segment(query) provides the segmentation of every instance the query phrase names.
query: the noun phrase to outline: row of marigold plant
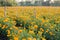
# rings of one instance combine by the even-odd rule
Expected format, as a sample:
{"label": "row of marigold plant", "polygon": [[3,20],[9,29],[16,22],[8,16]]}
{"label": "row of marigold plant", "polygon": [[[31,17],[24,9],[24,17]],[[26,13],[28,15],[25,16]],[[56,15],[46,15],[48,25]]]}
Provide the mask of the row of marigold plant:
{"label": "row of marigold plant", "polygon": [[0,20],[0,39],[3,40],[60,40],[60,16],[58,15],[50,16],[52,15],[48,16],[41,16],[38,18],[33,17],[35,16],[31,16],[31,18],[27,20],[22,18],[23,17],[16,17],[10,18],[12,17],[5,17],[7,18],[1,17]]}

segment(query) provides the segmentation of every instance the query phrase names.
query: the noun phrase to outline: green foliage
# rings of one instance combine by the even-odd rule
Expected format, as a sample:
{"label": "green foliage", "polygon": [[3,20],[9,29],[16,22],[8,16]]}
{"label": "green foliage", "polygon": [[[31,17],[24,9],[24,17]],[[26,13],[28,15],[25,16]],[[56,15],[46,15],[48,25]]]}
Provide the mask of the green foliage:
{"label": "green foliage", "polygon": [[11,1],[13,0],[0,0],[0,6],[13,6],[17,5],[15,1],[16,0]]}

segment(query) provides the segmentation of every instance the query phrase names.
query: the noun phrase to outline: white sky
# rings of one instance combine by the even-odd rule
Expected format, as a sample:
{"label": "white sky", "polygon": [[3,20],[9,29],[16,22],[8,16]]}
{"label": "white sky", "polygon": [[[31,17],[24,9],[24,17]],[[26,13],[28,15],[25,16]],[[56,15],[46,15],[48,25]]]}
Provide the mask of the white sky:
{"label": "white sky", "polygon": [[[53,2],[55,0],[50,0]],[[43,0],[46,1],[48,0]]]}
{"label": "white sky", "polygon": [[[27,0],[16,0],[18,2],[25,1]],[[50,0],[53,2],[55,0]],[[28,0],[31,1],[33,0]],[[47,0],[43,0],[45,1]]]}
{"label": "white sky", "polygon": [[[25,1],[27,0],[16,0],[18,2]],[[29,0],[27,1],[31,1],[33,0]]]}

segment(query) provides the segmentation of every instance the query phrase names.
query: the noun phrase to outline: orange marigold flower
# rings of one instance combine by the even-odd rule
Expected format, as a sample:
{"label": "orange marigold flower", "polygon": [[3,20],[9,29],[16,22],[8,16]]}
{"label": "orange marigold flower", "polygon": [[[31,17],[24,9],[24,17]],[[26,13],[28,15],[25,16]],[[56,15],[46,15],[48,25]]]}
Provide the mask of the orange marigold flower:
{"label": "orange marigold flower", "polygon": [[18,33],[21,33],[22,31],[23,30],[19,30]]}
{"label": "orange marigold flower", "polygon": [[15,35],[14,40],[18,40],[18,36],[17,38]]}
{"label": "orange marigold flower", "polygon": [[34,28],[37,29],[39,27],[36,25],[34,25]]}
{"label": "orange marigold flower", "polygon": [[28,40],[32,40],[32,38],[28,38]]}

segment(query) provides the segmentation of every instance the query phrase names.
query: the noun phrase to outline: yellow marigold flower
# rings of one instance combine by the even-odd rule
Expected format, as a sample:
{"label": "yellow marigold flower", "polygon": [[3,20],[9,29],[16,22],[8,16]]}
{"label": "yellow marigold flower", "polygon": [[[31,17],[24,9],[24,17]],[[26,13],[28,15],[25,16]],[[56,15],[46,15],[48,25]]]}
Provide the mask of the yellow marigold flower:
{"label": "yellow marigold flower", "polygon": [[22,24],[20,24],[20,27],[22,27]]}
{"label": "yellow marigold flower", "polygon": [[8,34],[9,36],[10,34],[10,30],[7,30]]}
{"label": "yellow marigold flower", "polygon": [[58,27],[57,29],[56,27],[56,31],[59,31]]}
{"label": "yellow marigold flower", "polygon": [[7,28],[7,25],[3,25],[2,29]]}
{"label": "yellow marigold flower", "polygon": [[45,28],[47,25],[48,24],[44,24]]}
{"label": "yellow marigold flower", "polygon": [[9,20],[9,18],[7,18],[2,22],[8,22]]}
{"label": "yellow marigold flower", "polygon": [[53,35],[53,33],[51,32],[48,33],[51,35]]}
{"label": "yellow marigold flower", "polygon": [[16,21],[14,21],[10,23],[12,23],[12,24],[16,25]]}
{"label": "yellow marigold flower", "polygon": [[36,25],[34,25],[34,28],[37,29],[39,27]]}
{"label": "yellow marigold flower", "polygon": [[50,30],[48,29],[45,31],[48,32]]}
{"label": "yellow marigold flower", "polygon": [[8,35],[8,37],[12,35],[8,34],[7,37]]}
{"label": "yellow marigold flower", "polygon": [[38,31],[38,35],[42,35],[43,32]]}
{"label": "yellow marigold flower", "polygon": [[18,40],[18,36],[17,38],[15,35],[14,40]]}
{"label": "yellow marigold flower", "polygon": [[54,22],[59,23],[60,21],[56,21]]}
{"label": "yellow marigold flower", "polygon": [[3,24],[0,24],[0,28],[2,25]]}
{"label": "yellow marigold flower", "polygon": [[26,30],[26,28],[23,29]]}
{"label": "yellow marigold flower", "polygon": [[43,36],[42,39],[42,40],[46,40]]}
{"label": "yellow marigold flower", "polygon": [[48,32],[48,30],[45,31]]}
{"label": "yellow marigold flower", "polygon": [[21,39],[24,40],[26,40],[26,38]]}
{"label": "yellow marigold flower", "polygon": [[42,19],[42,23],[46,22],[44,21],[46,20]]}
{"label": "yellow marigold flower", "polygon": [[34,31],[30,30],[29,32],[30,34],[34,34]]}
{"label": "yellow marigold flower", "polygon": [[14,29],[12,28],[11,26],[10,30]]}
{"label": "yellow marigold flower", "polygon": [[31,22],[32,25],[36,23],[35,22]]}
{"label": "yellow marigold flower", "polygon": [[16,23],[16,21],[12,21],[15,23]]}
{"label": "yellow marigold flower", "polygon": [[43,32],[44,32],[44,29],[42,28],[39,29]]}
{"label": "yellow marigold flower", "polygon": [[11,38],[10,40],[12,40]]}
{"label": "yellow marigold flower", "polygon": [[15,35],[16,34],[12,33],[12,36],[15,37]]}
{"label": "yellow marigold flower", "polygon": [[33,40],[38,40],[35,38],[33,38]]}
{"label": "yellow marigold flower", "polygon": [[12,27],[17,30],[18,30],[18,27],[14,26]]}
{"label": "yellow marigold flower", "polygon": [[54,27],[55,26],[50,26],[50,29],[53,29]]}
{"label": "yellow marigold flower", "polygon": [[32,38],[28,38],[28,40],[32,40]]}
{"label": "yellow marigold flower", "polygon": [[44,20],[47,22],[49,22],[49,20]]}

